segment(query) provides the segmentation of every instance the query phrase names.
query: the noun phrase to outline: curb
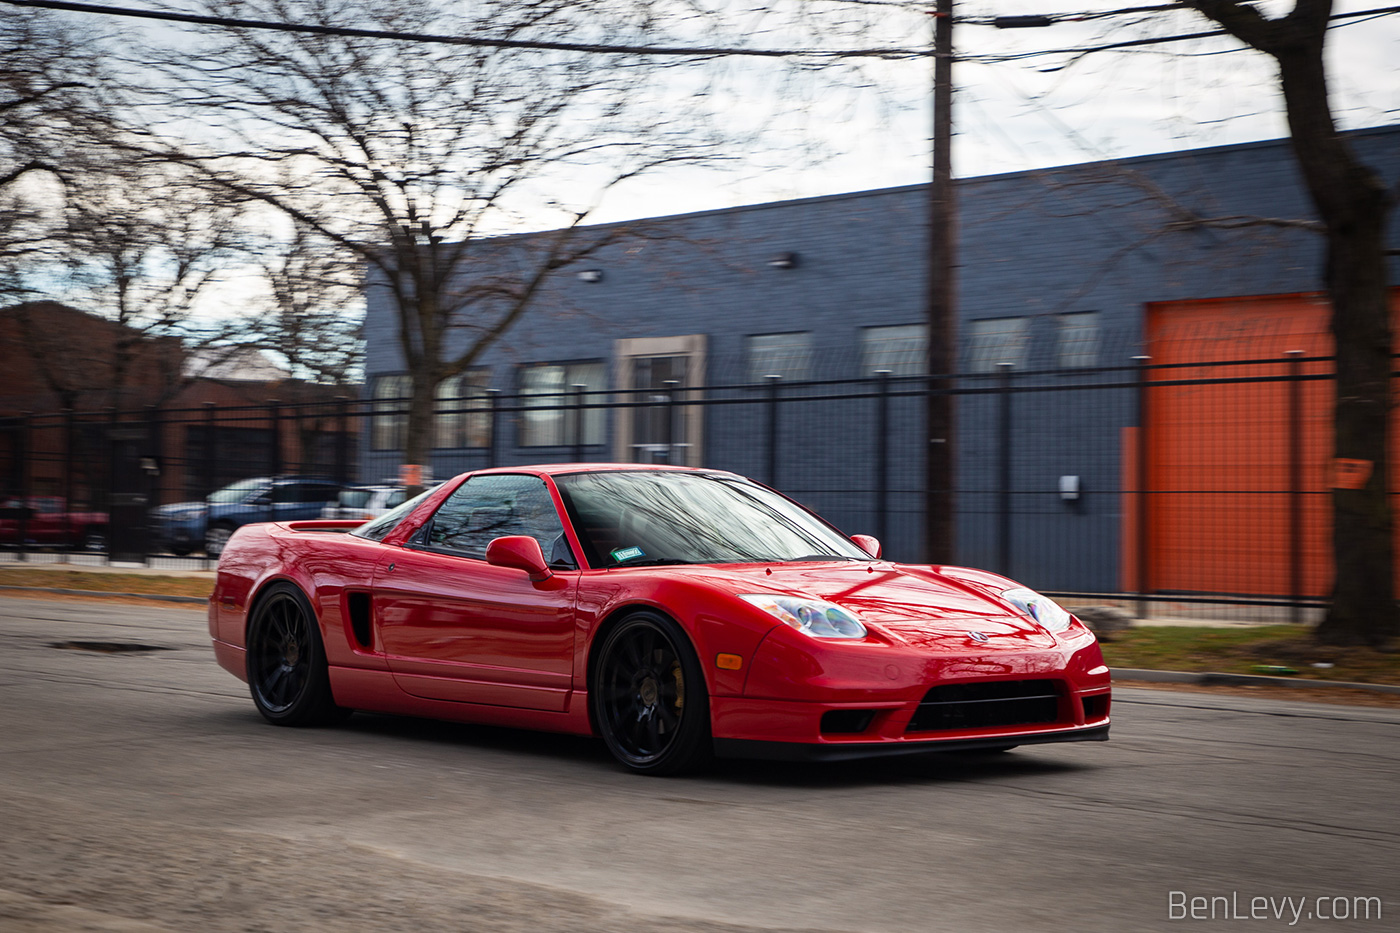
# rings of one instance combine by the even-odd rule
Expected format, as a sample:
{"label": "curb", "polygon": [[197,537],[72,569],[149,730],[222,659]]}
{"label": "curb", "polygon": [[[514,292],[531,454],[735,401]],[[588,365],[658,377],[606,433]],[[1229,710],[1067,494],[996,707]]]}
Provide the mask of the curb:
{"label": "curb", "polygon": [[208,597],[203,597],[157,594],[148,594],[106,591],[93,591],[59,588],[4,585],[0,585],[0,591],[40,593],[94,597],[112,597],[131,598],[180,603],[207,604]]}
{"label": "curb", "polygon": [[1176,683],[1209,686],[1272,686],[1297,688],[1344,689],[1362,690],[1390,694],[1400,694],[1400,685],[1301,679],[1260,675],[1252,675],[1211,672],[1188,672],[1111,668],[1110,673],[1114,681],[1133,681],[1157,683]]}

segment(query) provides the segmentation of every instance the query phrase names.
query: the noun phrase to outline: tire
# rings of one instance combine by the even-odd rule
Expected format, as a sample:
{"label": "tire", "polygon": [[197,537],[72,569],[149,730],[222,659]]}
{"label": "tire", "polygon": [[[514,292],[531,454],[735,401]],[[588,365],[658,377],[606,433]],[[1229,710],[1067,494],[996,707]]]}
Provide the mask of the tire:
{"label": "tire", "polygon": [[226,523],[220,523],[212,526],[206,531],[204,543],[204,551],[208,557],[217,558],[221,555],[229,539],[235,530],[233,526]]}
{"label": "tire", "polygon": [[327,662],[317,622],[309,602],[300,589],[290,583],[277,583],[258,602],[247,629],[246,671],[253,702],[263,717],[275,725],[294,726],[322,726],[342,721],[351,712],[335,705],[330,686]]}
{"label": "tire", "polygon": [[676,623],[654,612],[640,612],[630,615],[609,631],[596,654],[590,701],[594,722],[611,754],[624,766],[637,773],[661,776],[693,771],[709,761],[713,753],[706,684],[700,664],[685,632]]}

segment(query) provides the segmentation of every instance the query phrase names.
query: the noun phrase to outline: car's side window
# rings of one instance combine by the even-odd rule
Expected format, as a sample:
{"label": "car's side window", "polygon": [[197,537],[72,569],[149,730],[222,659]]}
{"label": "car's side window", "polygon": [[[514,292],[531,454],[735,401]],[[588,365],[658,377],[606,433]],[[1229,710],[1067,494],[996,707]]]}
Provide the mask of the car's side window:
{"label": "car's side window", "polygon": [[484,559],[486,547],[495,538],[510,535],[528,535],[538,541],[546,559],[553,567],[574,568],[577,564],[566,541],[563,527],[553,501],[543,480],[536,476],[509,474],[492,474],[473,477],[465,482],[442,504],[427,526],[425,543],[430,547],[443,549],[478,559]]}

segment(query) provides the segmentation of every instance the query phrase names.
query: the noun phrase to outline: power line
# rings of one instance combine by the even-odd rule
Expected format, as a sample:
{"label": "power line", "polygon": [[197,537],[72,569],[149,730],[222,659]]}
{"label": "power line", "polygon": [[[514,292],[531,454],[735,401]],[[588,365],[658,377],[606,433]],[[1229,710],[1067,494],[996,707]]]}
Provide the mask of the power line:
{"label": "power line", "polygon": [[1133,14],[1178,11],[1189,9],[1179,2],[1149,6],[1141,6],[1111,10],[1070,13],[1059,13],[1028,16],[1004,16],[957,18],[957,23],[961,25],[994,26],[1001,28],[1014,28],[1021,25],[1032,26],[1047,25],[1060,22],[1080,22]]}
{"label": "power line", "polygon": [[[738,47],[686,47],[481,38],[235,18],[110,6],[61,0],[0,0],[5,5],[191,24],[353,38],[504,49],[701,58],[730,57],[788,58],[811,57],[835,59],[854,58],[927,58],[936,56],[931,48],[804,49],[761,49]],[[1230,35],[1224,29],[1196,32],[1068,48],[1033,50],[1019,53],[957,56],[959,61],[987,64],[1010,62],[1051,55],[1072,55],[1078,58],[1091,53],[1135,48]],[[1102,11],[1029,17],[996,17],[957,21],[974,25],[1049,25],[1059,22],[1076,22],[1120,15],[1192,9],[1179,3]],[[1328,20],[1371,19],[1400,12],[1400,5],[1331,15]],[[867,0],[872,5],[895,6],[900,4]],[[1007,23],[1019,19],[1034,19],[1034,23]]]}
{"label": "power line", "polygon": [[8,5],[72,12],[86,13],[200,25],[276,31],[291,33],[502,49],[684,57],[730,57],[737,56],[774,58],[797,57],[848,58],[931,58],[933,51],[927,48],[813,49],[761,49],[737,47],[687,47],[565,42],[559,41],[498,39],[463,36],[455,36],[244,19],[110,6],[61,0],[0,0]]}
{"label": "power line", "polygon": [[[960,56],[958,60],[983,64],[1003,63],[1050,55],[1073,55],[1076,59],[1090,53],[1136,48],[1196,39],[1227,36],[1232,35],[1223,29],[1115,42],[1091,46],[1037,50],[1001,55]],[[1367,10],[1333,14],[1329,18],[1329,28],[1338,28],[1352,24],[1348,22],[1330,22],[1339,20],[1372,19],[1400,12],[1400,5]],[[1189,9],[1174,5],[1173,9]],[[1145,11],[1154,8],[1140,8]]]}

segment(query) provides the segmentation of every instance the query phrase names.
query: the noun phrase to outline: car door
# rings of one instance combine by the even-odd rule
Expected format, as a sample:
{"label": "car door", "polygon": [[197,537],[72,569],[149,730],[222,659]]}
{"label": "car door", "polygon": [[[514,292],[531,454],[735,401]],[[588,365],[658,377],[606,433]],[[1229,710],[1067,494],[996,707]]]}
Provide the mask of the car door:
{"label": "car door", "polygon": [[[492,474],[470,478],[445,500],[433,517],[406,546],[387,549],[376,571],[372,589],[375,621],[388,664],[400,687],[412,695],[434,699],[556,711],[565,710],[573,674],[574,604],[578,576],[551,493],[541,477],[522,474]],[[489,565],[484,558],[486,545],[496,537],[517,534],[534,536],[557,571],[549,580],[533,583],[524,571]]]}

